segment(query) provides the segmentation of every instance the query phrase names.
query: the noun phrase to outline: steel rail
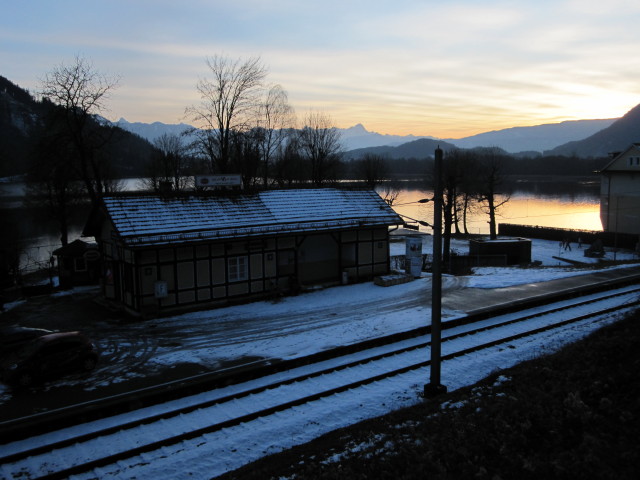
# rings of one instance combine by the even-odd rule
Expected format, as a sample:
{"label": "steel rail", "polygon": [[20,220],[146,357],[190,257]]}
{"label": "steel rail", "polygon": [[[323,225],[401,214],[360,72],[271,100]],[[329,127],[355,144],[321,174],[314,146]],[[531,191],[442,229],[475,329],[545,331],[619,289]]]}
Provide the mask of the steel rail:
{"label": "steel rail", "polygon": [[[430,361],[426,361],[405,366],[399,369],[337,387],[236,418],[203,427],[168,438],[163,439],[125,452],[121,452],[49,474],[42,478],[62,478],[109,464],[163,447],[195,438],[199,436],[253,420],[331,395],[430,365]],[[573,318],[488,342],[444,355],[441,360],[448,360],[505,343],[555,329],[593,317],[638,305],[640,301],[635,301],[626,304],[610,307]],[[263,390],[280,385],[292,383],[348,368],[399,353],[426,347],[430,341],[414,346],[380,354],[364,359],[291,379],[247,392],[243,392],[242,396],[253,394],[258,390]],[[587,303],[607,300],[622,293],[618,293],[612,296],[557,308],[519,318],[446,337],[443,341],[450,341],[454,339],[528,320],[539,316],[580,307]],[[0,459],[4,462],[19,460],[18,455],[25,457],[24,452]],[[43,452],[62,447],[61,443],[42,447]],[[83,442],[81,437],[67,440],[70,444]],[[223,403],[225,399],[216,399],[212,404]],[[29,450],[28,455],[35,455],[37,451]],[[143,419],[140,423],[149,423],[149,419]],[[104,435],[104,431],[102,434],[92,435],[93,438]],[[239,395],[231,395],[230,398],[237,399]],[[122,430],[122,426],[118,426],[114,430]],[[634,292],[624,292],[625,296]],[[202,405],[190,408],[203,408]]]}
{"label": "steel rail", "polygon": [[[190,413],[197,410],[210,407],[263,392],[267,390],[340,371],[370,362],[376,361],[396,355],[427,347],[432,343],[429,341],[416,344],[409,347],[402,347],[356,360],[297,376],[293,376],[283,380],[227,395],[195,404],[185,407],[159,413],[87,433],[8,455],[0,456],[0,463],[9,463],[30,456],[38,455],[54,449],[62,448],[120,431]],[[640,288],[634,290],[614,293],[605,297],[595,298],[562,307],[557,307],[493,324],[487,325],[444,337],[441,342],[448,342],[460,338],[522,322],[553,313],[594,303],[629,294],[640,292]]]}
{"label": "steel rail", "polygon": [[[355,344],[339,347],[292,360],[268,359],[241,365],[221,371],[210,372],[113,396],[76,404],[7,421],[0,422],[0,442],[31,436],[30,429],[37,429],[40,434],[44,431],[56,430],[70,425],[130,411],[129,405],[134,404],[140,407],[161,403],[190,394],[207,391],[222,385],[242,383],[250,379],[268,375],[351,353],[357,352],[430,333],[430,325],[414,329],[368,340]],[[515,312],[549,303],[606,291],[625,285],[637,284],[640,280],[640,274],[632,273],[620,277],[549,294],[522,299],[512,303],[479,310],[468,315],[446,320],[442,326],[443,330],[473,323],[502,314]]]}

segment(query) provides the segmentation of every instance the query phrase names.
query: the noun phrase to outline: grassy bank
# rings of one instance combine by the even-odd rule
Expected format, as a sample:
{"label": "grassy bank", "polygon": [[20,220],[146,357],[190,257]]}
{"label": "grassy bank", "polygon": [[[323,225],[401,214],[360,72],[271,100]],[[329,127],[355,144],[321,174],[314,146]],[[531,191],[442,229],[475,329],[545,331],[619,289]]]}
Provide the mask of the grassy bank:
{"label": "grassy bank", "polygon": [[640,313],[636,313],[554,354],[532,360],[494,374],[475,385],[397,412],[328,434],[312,442],[264,459],[223,477],[227,479],[493,479],[638,479],[640,473]]}

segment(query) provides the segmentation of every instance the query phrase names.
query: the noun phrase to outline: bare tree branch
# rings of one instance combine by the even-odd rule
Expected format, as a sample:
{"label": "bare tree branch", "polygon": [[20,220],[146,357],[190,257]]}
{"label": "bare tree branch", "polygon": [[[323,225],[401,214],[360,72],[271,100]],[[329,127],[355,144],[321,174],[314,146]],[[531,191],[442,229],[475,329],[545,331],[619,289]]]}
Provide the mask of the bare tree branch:
{"label": "bare tree branch", "polygon": [[233,60],[227,57],[216,55],[205,60],[212,76],[211,79],[204,78],[199,81],[196,87],[201,99],[200,104],[187,107],[186,113],[197,126],[198,144],[200,152],[209,158],[211,171],[227,174],[230,164],[232,133],[242,132],[254,125],[262,87],[267,72],[259,57],[253,57],[246,60],[239,59]]}
{"label": "bare tree branch", "polygon": [[305,125],[300,132],[300,148],[304,155],[310,163],[311,171],[311,180],[315,185],[320,185],[329,180],[333,180],[337,178],[340,161],[340,156],[342,152],[341,137],[340,132],[333,126],[331,118],[324,113],[311,111],[305,119]]}
{"label": "bare tree branch", "polygon": [[117,87],[119,79],[99,73],[90,62],[80,56],[76,56],[73,63],[68,65],[63,63],[47,73],[41,83],[41,96],[59,107],[63,126],[59,131],[60,137],[65,137],[73,152],[71,157],[77,160],[76,167],[80,177],[84,181],[88,193],[93,203],[96,203],[101,194],[109,189],[109,167],[98,153],[108,139],[103,136],[98,124],[92,117],[105,110],[107,101],[112,91]]}

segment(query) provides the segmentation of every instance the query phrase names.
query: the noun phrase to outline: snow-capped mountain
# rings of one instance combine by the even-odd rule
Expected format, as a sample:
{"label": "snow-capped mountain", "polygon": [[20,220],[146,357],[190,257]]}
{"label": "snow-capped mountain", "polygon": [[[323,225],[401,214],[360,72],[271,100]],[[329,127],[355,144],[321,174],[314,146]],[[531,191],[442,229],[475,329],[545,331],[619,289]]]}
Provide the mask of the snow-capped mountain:
{"label": "snow-capped mountain", "polygon": [[402,144],[423,138],[433,139],[433,137],[408,135],[404,136],[384,134],[369,131],[360,123],[356,125],[345,129],[338,129],[342,136],[342,141],[346,150],[351,150],[361,148],[383,146],[398,146]]}
{"label": "snow-capped mountain", "polygon": [[[581,140],[590,136],[614,123],[618,119],[600,119],[596,120],[580,120],[526,127],[515,127],[502,130],[488,132],[464,138],[442,140],[461,148],[488,147],[499,147],[510,153],[515,153],[527,151],[543,152],[572,141]],[[396,146],[422,139],[436,139],[436,137],[408,135],[391,135],[368,131],[361,123],[348,128],[338,129],[341,133],[343,146],[346,151],[363,148],[385,146]],[[116,125],[152,142],[164,133],[175,134],[179,135],[192,127],[185,123],[176,124],[129,122],[122,117]]]}
{"label": "snow-capped mountain", "polygon": [[155,122],[150,124],[138,122],[128,122],[125,118],[121,118],[114,124],[119,127],[135,134],[153,143],[156,139],[164,134],[170,134],[181,135],[185,132],[193,128],[192,126],[184,123],[176,124],[167,124],[159,122]]}

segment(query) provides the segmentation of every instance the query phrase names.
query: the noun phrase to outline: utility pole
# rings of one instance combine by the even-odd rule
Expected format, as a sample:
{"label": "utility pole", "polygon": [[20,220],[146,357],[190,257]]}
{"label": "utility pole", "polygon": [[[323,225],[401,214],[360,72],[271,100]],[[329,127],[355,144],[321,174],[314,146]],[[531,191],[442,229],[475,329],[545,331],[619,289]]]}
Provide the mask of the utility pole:
{"label": "utility pole", "polygon": [[430,382],[424,386],[424,398],[431,398],[447,392],[447,388],[441,384],[441,309],[442,277],[441,267],[442,251],[442,196],[443,192],[442,175],[443,151],[438,147],[435,151],[434,174],[434,207],[433,242],[432,279],[431,338]]}

